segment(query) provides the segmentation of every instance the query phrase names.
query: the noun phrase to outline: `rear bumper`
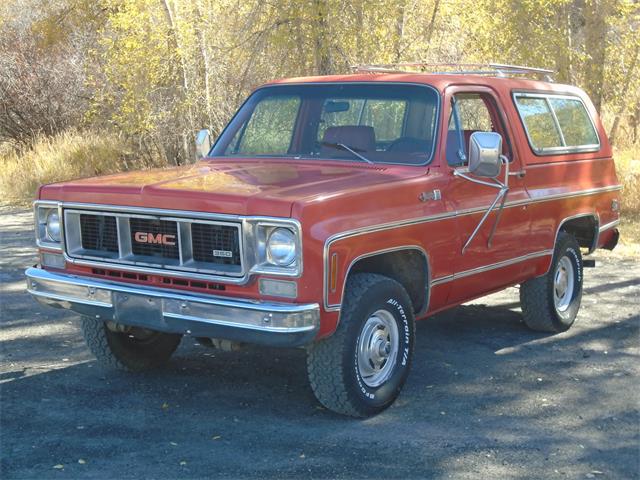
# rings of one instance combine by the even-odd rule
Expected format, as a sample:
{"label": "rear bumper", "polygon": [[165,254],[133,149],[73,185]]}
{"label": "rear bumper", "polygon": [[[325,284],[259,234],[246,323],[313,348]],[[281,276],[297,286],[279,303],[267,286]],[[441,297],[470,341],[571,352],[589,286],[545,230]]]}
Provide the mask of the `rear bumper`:
{"label": "rear bumper", "polygon": [[99,321],[114,321],[121,324],[142,327],[169,333],[189,334],[198,337],[222,338],[237,341],[285,347],[301,346],[312,342],[320,327],[320,313],[318,304],[289,304],[273,302],[261,302],[173,292],[164,289],[122,284],[85,277],[53,272],[34,267],[26,270],[28,292],[41,303],[50,306],[67,309]]}

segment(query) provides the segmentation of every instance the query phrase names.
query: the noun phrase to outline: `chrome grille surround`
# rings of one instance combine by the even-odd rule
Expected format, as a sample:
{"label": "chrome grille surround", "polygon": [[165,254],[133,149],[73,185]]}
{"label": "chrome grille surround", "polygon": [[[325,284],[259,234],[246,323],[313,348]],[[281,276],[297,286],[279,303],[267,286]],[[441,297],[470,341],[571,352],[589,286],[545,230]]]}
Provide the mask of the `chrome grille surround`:
{"label": "chrome grille surround", "polygon": [[[251,275],[262,274],[281,277],[300,278],[303,272],[303,262],[302,227],[299,221],[293,218],[260,216],[247,216],[211,213],[199,211],[173,210],[142,207],[137,207],[44,200],[38,200],[33,203],[36,214],[42,208],[58,208],[62,219],[62,243],[55,246],[56,250],[62,250],[66,263],[101,268],[111,268],[123,271],[154,275],[160,274],[166,276],[196,280],[215,281],[222,283],[244,285],[249,281]],[[239,228],[240,259],[243,273],[236,276],[210,269],[180,268],[144,262],[124,263],[117,258],[97,257],[89,255],[81,256],[74,254],[73,245],[69,245],[67,238],[76,238],[76,249],[78,232],[67,232],[66,212],[75,211],[79,214],[111,215],[128,217],[137,216],[175,220],[183,224],[196,223],[232,225]],[[297,257],[293,265],[281,268],[269,264],[264,261],[265,231],[279,227],[285,227],[295,232]],[[37,235],[39,247],[54,249],[40,240]]]}
{"label": "chrome grille surround", "polygon": [[[168,270],[187,272],[205,273],[227,277],[243,277],[246,273],[244,266],[242,242],[242,222],[222,222],[170,216],[108,211],[73,209],[63,208],[65,233],[64,244],[67,256],[72,259],[101,261],[121,265],[148,267],[163,271]],[[235,229],[239,245],[239,258],[237,264],[231,264],[198,261],[194,259],[191,233],[192,225],[200,223]],[[117,252],[106,249],[95,250],[84,248],[82,233],[87,217],[100,217],[115,219],[117,230]],[[171,241],[176,244],[168,247],[155,243],[137,244],[133,238],[136,231],[141,230],[154,234],[162,234],[171,233]]]}

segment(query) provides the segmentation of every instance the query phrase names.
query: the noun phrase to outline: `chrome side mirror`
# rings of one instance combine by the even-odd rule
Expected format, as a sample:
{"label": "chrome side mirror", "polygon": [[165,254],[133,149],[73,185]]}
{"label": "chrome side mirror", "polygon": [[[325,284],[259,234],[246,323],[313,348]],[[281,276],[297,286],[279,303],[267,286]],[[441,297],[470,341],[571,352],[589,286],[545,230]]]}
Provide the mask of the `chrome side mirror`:
{"label": "chrome side mirror", "polygon": [[196,150],[196,157],[199,159],[206,157],[210,150],[212,145],[210,131],[207,129],[203,129],[198,132],[195,142]]}
{"label": "chrome side mirror", "polygon": [[490,132],[475,132],[470,136],[469,147],[469,158],[468,171],[477,176],[494,178],[498,176],[501,170],[502,160],[501,162],[502,140],[500,133]]}

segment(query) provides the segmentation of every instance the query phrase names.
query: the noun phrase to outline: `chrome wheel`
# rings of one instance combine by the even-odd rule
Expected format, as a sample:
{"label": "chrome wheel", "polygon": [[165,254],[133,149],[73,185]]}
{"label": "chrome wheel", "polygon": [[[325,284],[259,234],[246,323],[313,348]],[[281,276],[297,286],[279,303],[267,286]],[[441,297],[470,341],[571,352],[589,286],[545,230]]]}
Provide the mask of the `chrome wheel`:
{"label": "chrome wheel", "polygon": [[574,279],[575,277],[573,264],[568,256],[563,256],[558,263],[554,276],[554,283],[553,288],[555,309],[559,312],[565,312],[571,303],[573,297],[574,287]]}
{"label": "chrome wheel", "polygon": [[386,310],[381,309],[377,311],[368,318],[359,336],[357,356],[358,362],[358,370],[363,382],[370,387],[378,387],[390,378],[395,366],[399,348],[399,332],[394,316]]}

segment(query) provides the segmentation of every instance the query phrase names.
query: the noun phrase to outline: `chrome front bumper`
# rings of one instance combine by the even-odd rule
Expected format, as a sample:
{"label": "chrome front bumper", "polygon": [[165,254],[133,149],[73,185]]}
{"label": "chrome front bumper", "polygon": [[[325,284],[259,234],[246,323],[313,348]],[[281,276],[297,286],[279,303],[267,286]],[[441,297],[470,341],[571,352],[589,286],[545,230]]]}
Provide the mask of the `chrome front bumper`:
{"label": "chrome front bumper", "polygon": [[51,272],[35,267],[26,270],[28,292],[41,303],[50,306],[67,309],[99,321],[114,321],[121,324],[142,327],[169,333],[189,334],[198,337],[222,338],[237,341],[287,347],[309,344],[315,337],[319,328],[320,316],[318,304],[292,304],[243,300],[176,292],[170,290],[111,282],[92,278]]}

